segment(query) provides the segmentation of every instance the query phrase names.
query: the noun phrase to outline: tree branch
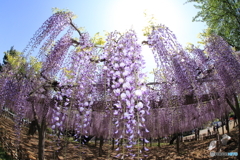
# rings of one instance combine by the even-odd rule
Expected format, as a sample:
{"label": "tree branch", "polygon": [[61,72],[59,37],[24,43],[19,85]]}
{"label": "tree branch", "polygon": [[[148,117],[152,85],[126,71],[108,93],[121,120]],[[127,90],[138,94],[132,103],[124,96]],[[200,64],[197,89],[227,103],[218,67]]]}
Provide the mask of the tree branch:
{"label": "tree branch", "polygon": [[[239,18],[235,13],[235,11],[233,15],[235,17],[240,27],[240,20],[237,18]],[[233,11],[234,11],[234,9],[231,4],[228,0],[226,0],[226,3],[230,6]],[[223,2],[225,2],[224,0]]]}
{"label": "tree branch", "polygon": [[32,109],[34,116],[35,122],[36,120],[38,131],[40,128],[40,126],[38,121],[38,117],[36,113],[36,110],[34,104],[34,97],[30,97],[29,99],[28,97],[28,101],[30,101],[32,105]]}
{"label": "tree branch", "polygon": [[74,25],[71,18],[70,19],[70,25],[78,32],[81,37],[82,35],[82,34],[78,28]]}
{"label": "tree branch", "polygon": [[237,111],[233,104],[231,102],[227,96],[226,99],[226,100],[231,109],[233,110],[236,115]]}
{"label": "tree branch", "polygon": [[73,41],[71,42],[77,45],[79,45],[81,44],[77,41],[73,39],[70,39]]}

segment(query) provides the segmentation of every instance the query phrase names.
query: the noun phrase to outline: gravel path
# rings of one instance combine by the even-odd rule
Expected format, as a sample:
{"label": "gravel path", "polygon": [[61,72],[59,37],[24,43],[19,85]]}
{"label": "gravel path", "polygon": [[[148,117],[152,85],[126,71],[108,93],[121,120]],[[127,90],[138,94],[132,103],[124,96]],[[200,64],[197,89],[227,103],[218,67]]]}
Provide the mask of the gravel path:
{"label": "gravel path", "polygon": [[[232,119],[230,122],[229,120],[229,126],[230,132],[232,130],[234,125],[233,126],[234,122]],[[208,133],[207,129],[203,129],[202,131],[201,129],[199,135],[200,133],[200,138],[201,136],[201,135],[205,134],[208,135]],[[183,141],[184,140],[188,139],[192,137],[192,138],[195,137],[195,134],[191,134],[193,135],[190,135],[183,137]],[[219,127],[218,130],[220,135],[223,134],[222,129],[222,127]],[[228,133],[227,132],[225,125],[223,126],[224,130],[224,134]],[[213,131],[213,127],[210,128],[211,134]]]}

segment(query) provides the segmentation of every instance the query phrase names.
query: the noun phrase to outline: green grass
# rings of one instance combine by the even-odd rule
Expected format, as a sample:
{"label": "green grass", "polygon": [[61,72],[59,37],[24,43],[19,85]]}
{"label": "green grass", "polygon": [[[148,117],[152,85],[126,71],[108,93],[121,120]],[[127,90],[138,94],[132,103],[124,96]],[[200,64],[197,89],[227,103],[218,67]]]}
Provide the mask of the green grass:
{"label": "green grass", "polygon": [[[152,142],[152,147],[154,147],[158,146],[158,143],[156,142]],[[169,145],[169,143],[160,143],[160,146],[167,145]],[[148,143],[147,144],[147,146],[150,146],[150,142]],[[146,145],[146,144],[145,144],[145,145]]]}
{"label": "green grass", "polygon": [[0,160],[12,160],[12,158],[5,153],[3,149],[3,148],[0,147]]}

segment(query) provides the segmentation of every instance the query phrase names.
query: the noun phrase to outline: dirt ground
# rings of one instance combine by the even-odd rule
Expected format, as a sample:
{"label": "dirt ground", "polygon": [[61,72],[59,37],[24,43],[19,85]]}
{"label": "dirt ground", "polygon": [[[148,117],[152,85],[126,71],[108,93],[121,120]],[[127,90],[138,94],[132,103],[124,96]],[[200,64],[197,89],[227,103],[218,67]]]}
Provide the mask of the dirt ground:
{"label": "dirt ground", "polygon": [[[79,143],[72,141],[69,142],[62,140],[57,139],[55,136],[48,135],[46,141],[45,154],[46,160],[80,160],[107,160],[120,159],[114,157],[119,153],[116,151],[111,151],[111,142],[105,142],[103,148],[103,156],[101,157],[98,156],[99,152],[99,141],[96,147],[93,141],[86,145],[80,145]],[[151,148],[148,143],[147,149],[150,149],[147,151],[143,151],[137,158],[129,155],[126,159],[133,159],[156,160],[194,160],[205,160],[215,159],[218,157],[211,157],[208,148],[211,141],[217,138],[212,138],[203,140],[187,142],[180,142],[180,151],[178,154],[176,151],[176,144],[170,145],[163,145],[158,147],[154,144]],[[21,153],[26,157],[25,160],[30,159],[36,159],[37,155],[37,144],[38,142],[36,133],[29,141],[29,137],[26,136],[27,128],[23,128],[20,136],[21,141],[19,142],[16,141],[18,136],[16,136],[13,121],[8,118],[0,117],[0,123],[1,139],[5,141],[1,145],[3,148],[5,143],[14,143],[14,147],[11,148],[23,148]],[[237,144],[238,140],[237,136],[239,131],[235,128],[231,130],[230,135],[232,138],[227,146],[222,146],[221,149],[222,152],[237,152],[238,148]],[[137,146],[132,149],[131,153],[137,154],[138,148]],[[221,159],[236,159],[236,157],[221,157]],[[123,151],[127,154],[131,154],[127,151]],[[139,148],[143,148],[140,145]]]}

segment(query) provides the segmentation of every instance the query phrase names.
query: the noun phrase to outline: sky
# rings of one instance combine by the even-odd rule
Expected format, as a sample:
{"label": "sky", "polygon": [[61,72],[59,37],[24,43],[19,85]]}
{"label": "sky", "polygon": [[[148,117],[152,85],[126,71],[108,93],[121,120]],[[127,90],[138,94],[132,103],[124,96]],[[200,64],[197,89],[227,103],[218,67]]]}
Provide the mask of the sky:
{"label": "sky", "polygon": [[[197,45],[198,40],[197,35],[208,27],[203,22],[192,22],[192,17],[195,16],[198,10],[194,8],[193,3],[184,4],[187,0],[109,0],[34,0],[1,0],[0,11],[0,63],[2,63],[3,52],[8,51],[12,45],[17,51],[22,51],[26,46],[36,31],[42,24],[46,20],[52,15],[52,8],[56,7],[62,9],[68,9],[78,16],[74,21],[79,27],[83,27],[92,35],[99,32],[104,34],[104,31],[110,32],[116,30],[122,32],[131,29],[135,29],[141,41],[143,39],[142,30],[147,24],[146,19],[144,16],[144,11],[149,15],[154,15],[155,19],[158,24],[163,24],[170,28],[176,36],[179,42],[184,46],[189,42]],[[143,54],[146,60],[146,66],[148,72],[154,68],[153,57],[150,51],[143,48]]]}

